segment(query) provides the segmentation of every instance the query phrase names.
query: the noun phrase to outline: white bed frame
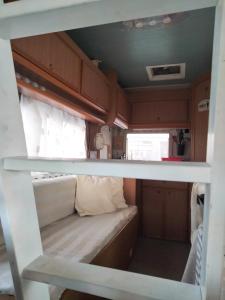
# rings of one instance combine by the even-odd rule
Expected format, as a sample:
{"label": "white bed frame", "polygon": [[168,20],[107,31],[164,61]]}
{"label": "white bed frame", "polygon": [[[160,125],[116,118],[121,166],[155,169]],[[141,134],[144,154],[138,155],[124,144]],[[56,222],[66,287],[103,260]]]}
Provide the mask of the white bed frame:
{"label": "white bed frame", "polygon": [[[224,260],[225,224],[225,71],[225,0],[64,0],[22,0],[18,2],[5,4],[0,0],[0,157],[0,205],[1,219],[12,271],[16,293],[16,298],[20,300],[49,300],[47,283],[96,295],[111,299],[186,300],[221,300],[221,291]],[[27,153],[18,97],[17,87],[10,43],[10,39],[58,31],[133,19],[191,10],[216,6],[216,19],[213,58],[213,63],[210,108],[210,117],[208,138],[207,163],[145,163],[116,161],[96,162],[88,161],[34,160],[27,158]],[[204,256],[201,286],[195,286],[173,281],[79,263],[43,256],[32,185],[29,170],[44,171],[54,171],[66,173],[105,175],[132,177],[137,178],[192,182],[197,181],[207,183],[207,196],[205,208]]]}

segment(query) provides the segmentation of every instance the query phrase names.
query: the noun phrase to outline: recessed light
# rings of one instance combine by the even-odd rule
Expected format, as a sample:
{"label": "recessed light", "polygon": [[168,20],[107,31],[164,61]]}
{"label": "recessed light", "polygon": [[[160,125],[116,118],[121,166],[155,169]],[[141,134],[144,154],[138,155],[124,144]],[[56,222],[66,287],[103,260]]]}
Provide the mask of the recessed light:
{"label": "recessed light", "polygon": [[165,24],[170,24],[172,21],[171,17],[167,16],[168,17],[166,17],[161,21]]}
{"label": "recessed light", "polygon": [[150,20],[148,24],[151,26],[155,26],[157,23],[157,21],[153,19],[154,20]]}
{"label": "recessed light", "polygon": [[135,27],[138,28],[143,28],[144,27],[144,23],[140,21],[139,21],[135,23]]}

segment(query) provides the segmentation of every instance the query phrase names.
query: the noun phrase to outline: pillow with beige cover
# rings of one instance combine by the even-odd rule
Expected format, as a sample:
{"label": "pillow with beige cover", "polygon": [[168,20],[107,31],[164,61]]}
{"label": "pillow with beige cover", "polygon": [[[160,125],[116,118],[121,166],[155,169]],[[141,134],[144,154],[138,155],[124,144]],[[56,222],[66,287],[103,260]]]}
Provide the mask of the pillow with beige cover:
{"label": "pillow with beige cover", "polygon": [[77,211],[80,216],[95,215],[110,213],[122,208],[126,208],[127,206],[123,193],[123,178],[108,177],[86,176],[77,176],[77,186],[75,203],[75,207]]}

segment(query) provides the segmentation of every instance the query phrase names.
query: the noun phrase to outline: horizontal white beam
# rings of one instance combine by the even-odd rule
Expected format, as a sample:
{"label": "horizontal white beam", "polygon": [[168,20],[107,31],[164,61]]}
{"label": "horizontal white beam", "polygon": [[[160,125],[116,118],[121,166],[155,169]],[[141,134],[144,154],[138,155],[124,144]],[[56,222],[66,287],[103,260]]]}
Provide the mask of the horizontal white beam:
{"label": "horizontal white beam", "polygon": [[128,272],[107,268],[81,263],[75,262],[61,258],[54,258],[46,256],[41,256],[28,266],[23,273],[23,278],[26,279],[62,287],[66,289],[74,290],[110,299],[137,300],[201,300],[201,295],[200,286],[196,286],[179,282]]}
{"label": "horizontal white beam", "polygon": [[68,174],[85,175],[112,176],[128,178],[147,179],[186,182],[195,182],[210,183],[210,167],[207,163],[185,162],[161,162],[118,160],[64,160],[46,159],[13,157],[15,158],[5,158],[3,166],[5,170],[23,171],[50,172],[64,173]]}
{"label": "horizontal white beam", "polygon": [[216,6],[218,0],[141,0],[66,0],[59,0],[55,1],[49,0],[42,1],[32,0],[21,0],[16,2],[7,4],[0,8],[0,37],[6,39],[10,39],[46,33],[98,25],[134,19],[160,15]]}

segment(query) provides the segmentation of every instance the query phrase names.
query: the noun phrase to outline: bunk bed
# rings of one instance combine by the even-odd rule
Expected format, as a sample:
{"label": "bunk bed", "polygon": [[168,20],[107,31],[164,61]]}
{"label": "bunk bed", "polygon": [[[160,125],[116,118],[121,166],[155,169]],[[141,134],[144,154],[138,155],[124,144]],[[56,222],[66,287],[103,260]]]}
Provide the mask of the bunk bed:
{"label": "bunk bed", "polygon": [[[114,212],[100,215],[80,217],[74,210],[74,205],[76,190],[76,176],[65,176],[61,177],[48,179],[40,179],[33,181],[34,191],[44,253],[53,257],[69,258],[73,261],[76,261],[120,269],[126,269],[129,263],[132,253],[137,234],[137,208],[133,204]],[[9,295],[14,295],[13,282],[7,257],[4,244],[0,245],[0,300],[5,299],[5,297],[11,297],[8,299],[15,299]],[[75,292],[58,287],[49,286],[51,299],[70,299]],[[125,186],[128,180],[124,180]],[[1,244],[4,240],[1,236]],[[126,202],[129,204],[129,198]]]}

